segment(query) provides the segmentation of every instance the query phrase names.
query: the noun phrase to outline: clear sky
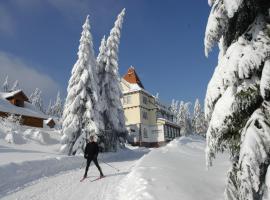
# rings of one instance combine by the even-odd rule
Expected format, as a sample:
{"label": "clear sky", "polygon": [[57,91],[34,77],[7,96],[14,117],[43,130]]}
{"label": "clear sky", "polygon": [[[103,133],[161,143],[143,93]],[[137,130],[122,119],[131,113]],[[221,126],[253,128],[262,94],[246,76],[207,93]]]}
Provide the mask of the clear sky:
{"label": "clear sky", "polygon": [[91,30],[94,40],[95,51],[98,55],[98,48],[102,37],[109,34],[117,15],[125,7],[126,13],[121,39],[119,59],[120,74],[122,75],[126,72],[130,65],[134,66],[146,89],[155,95],[158,91],[162,100],[169,103],[173,98],[175,99],[194,102],[197,97],[203,102],[207,86],[217,62],[217,52],[212,53],[208,59],[204,55],[203,38],[210,9],[206,0],[94,0],[0,0],[0,77],[1,85],[5,76],[9,75],[11,84],[16,78],[28,94],[36,87],[42,88],[45,101],[54,96],[59,89],[64,96],[71,70],[76,60],[81,28],[87,14],[90,14]]}

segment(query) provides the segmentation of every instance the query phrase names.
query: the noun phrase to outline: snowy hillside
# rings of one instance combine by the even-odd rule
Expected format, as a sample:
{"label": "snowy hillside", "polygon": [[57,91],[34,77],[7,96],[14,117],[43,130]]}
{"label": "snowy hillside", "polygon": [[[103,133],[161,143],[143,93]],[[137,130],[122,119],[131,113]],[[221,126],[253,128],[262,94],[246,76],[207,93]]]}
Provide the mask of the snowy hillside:
{"label": "snowy hillside", "polygon": [[[79,156],[71,157],[60,155],[54,152],[55,145],[44,145],[33,142],[21,145],[8,145],[0,138],[0,198],[7,199],[26,199],[43,200],[52,199],[56,200],[65,199],[70,200],[74,199],[121,200],[128,200],[169,199],[197,200],[222,199],[224,188],[226,170],[229,164],[226,160],[225,156],[220,157],[216,163],[215,167],[210,169],[210,171],[205,171],[204,158],[205,139],[197,136],[190,136],[181,138],[172,142],[163,148],[150,150],[143,148],[139,148],[129,147],[125,150],[115,153],[106,153],[99,156],[101,166],[106,176],[104,179],[92,182],[99,174],[96,168],[91,164],[89,172],[89,178],[82,183],[79,182],[84,170],[80,168],[83,162],[83,158]],[[119,172],[108,165],[118,168]],[[104,161],[110,165],[105,164]]]}
{"label": "snowy hillside", "polygon": [[201,137],[195,136],[188,137],[184,137],[173,141],[165,147],[151,151],[148,155],[144,156],[136,165],[131,172],[120,185],[120,199],[123,200],[152,200],[150,199],[161,200],[167,199],[174,200],[213,200],[223,199],[223,195],[226,171],[229,164],[223,154],[217,161],[216,166],[208,171],[205,168],[204,152],[205,146],[205,141]]}

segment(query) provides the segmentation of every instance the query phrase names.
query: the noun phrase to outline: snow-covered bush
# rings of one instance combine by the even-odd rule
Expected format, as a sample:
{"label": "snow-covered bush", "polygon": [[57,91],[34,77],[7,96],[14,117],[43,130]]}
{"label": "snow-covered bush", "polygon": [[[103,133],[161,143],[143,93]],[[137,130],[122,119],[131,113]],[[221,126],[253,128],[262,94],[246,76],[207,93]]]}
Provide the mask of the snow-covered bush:
{"label": "snow-covered bush", "polygon": [[218,42],[220,51],[218,64],[208,85],[205,101],[205,114],[209,122],[209,127],[207,133],[207,143],[206,154],[207,164],[211,165],[216,153],[228,149],[231,156],[232,166],[228,174],[228,178],[225,193],[225,198],[229,200],[235,199],[240,200],[262,199],[265,191],[266,184],[264,180],[266,176],[270,158],[270,143],[269,136],[270,132],[269,103],[269,72],[270,38],[268,26],[269,26],[269,15],[270,1],[258,1],[248,0],[244,1],[226,0],[209,0],[209,3],[212,7],[209,17],[205,35],[205,52],[207,56],[214,45]]}

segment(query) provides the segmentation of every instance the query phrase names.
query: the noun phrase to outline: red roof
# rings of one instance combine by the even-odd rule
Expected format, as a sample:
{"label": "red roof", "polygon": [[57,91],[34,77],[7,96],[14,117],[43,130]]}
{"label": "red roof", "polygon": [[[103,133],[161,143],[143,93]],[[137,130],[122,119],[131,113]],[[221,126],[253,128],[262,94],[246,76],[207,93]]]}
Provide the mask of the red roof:
{"label": "red roof", "polygon": [[123,78],[129,83],[133,84],[137,84],[142,88],[144,89],[144,87],[142,83],[139,78],[139,77],[136,72],[134,67],[130,67],[128,70],[128,71],[124,76]]}

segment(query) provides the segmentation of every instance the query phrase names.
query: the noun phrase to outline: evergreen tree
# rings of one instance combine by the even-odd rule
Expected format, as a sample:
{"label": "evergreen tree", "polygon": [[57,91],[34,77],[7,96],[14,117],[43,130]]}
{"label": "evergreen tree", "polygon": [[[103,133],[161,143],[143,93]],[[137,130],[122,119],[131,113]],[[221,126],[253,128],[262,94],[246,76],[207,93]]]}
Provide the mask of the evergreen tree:
{"label": "evergreen tree", "polygon": [[5,81],[2,86],[3,93],[4,92],[8,92],[9,90],[8,76],[6,76]]}
{"label": "evergreen tree", "polygon": [[11,91],[14,91],[19,90],[19,85],[18,80],[16,80],[13,85],[11,89]]}
{"label": "evergreen tree", "polygon": [[32,94],[31,94],[29,99],[32,105],[34,105],[39,111],[44,112],[43,105],[42,97],[41,95],[42,93],[40,89],[38,88],[36,88]]}
{"label": "evergreen tree", "polygon": [[66,153],[69,155],[73,155],[82,150],[85,144],[85,140],[87,136],[98,132],[98,128],[96,116],[96,106],[98,99],[97,90],[96,61],[94,55],[92,40],[92,36],[90,32],[89,16],[87,16],[86,20],[83,26],[78,53],[78,57],[77,61],[73,67],[67,90],[67,95],[64,108],[63,115],[63,135],[61,139],[61,151]]}
{"label": "evergreen tree", "polygon": [[50,99],[46,112],[47,115],[52,116],[52,100]]}
{"label": "evergreen tree", "polygon": [[120,79],[118,69],[118,53],[120,41],[120,37],[124,15],[125,15],[125,10],[124,8],[118,16],[113,28],[110,32],[110,34],[105,44],[105,38],[102,39],[99,56],[97,57],[99,72],[99,80],[101,101],[100,101],[102,105],[100,109],[101,114],[104,122],[104,127],[105,131],[102,139],[105,144],[106,151],[113,151],[117,149],[117,145],[120,137],[126,137],[126,131],[124,114],[122,105],[121,100],[122,96],[122,92],[120,86]]}
{"label": "evergreen tree", "polygon": [[52,111],[51,111],[53,116],[60,118],[61,118],[63,111],[63,107],[61,98],[60,93],[59,91],[58,91],[55,103],[52,107]]}
{"label": "evergreen tree", "polygon": [[195,133],[200,134],[205,134],[207,130],[207,125],[204,115],[203,111],[202,111],[200,103],[198,99],[197,98],[194,105],[194,109],[192,123],[192,128]]}
{"label": "evergreen tree", "polygon": [[225,192],[225,198],[229,200],[264,199],[266,185],[265,180],[268,169],[270,157],[270,152],[269,127],[270,123],[269,116],[269,107],[267,95],[269,91],[268,66],[268,58],[270,54],[269,13],[270,1],[266,0],[255,1],[253,0],[239,1],[229,0],[209,0],[209,4],[213,6],[208,21],[205,37],[205,52],[207,56],[214,44],[219,43],[220,52],[218,64],[208,85],[205,103],[205,112],[210,124],[207,133],[207,143],[206,152],[207,164],[211,165],[216,153],[220,151],[228,150],[231,156],[232,166],[228,174],[227,184]]}
{"label": "evergreen tree", "polygon": [[190,116],[189,107],[190,103],[185,103],[182,101],[181,100],[179,107],[177,115],[177,123],[180,125],[181,129],[181,134],[183,135],[187,135],[192,133],[191,120]]}
{"label": "evergreen tree", "polygon": [[179,105],[179,101],[177,101],[174,99],[173,98],[170,108],[170,110],[173,114],[174,115],[173,120],[175,122],[177,122],[177,120],[178,116],[177,118],[179,107],[178,109]]}

